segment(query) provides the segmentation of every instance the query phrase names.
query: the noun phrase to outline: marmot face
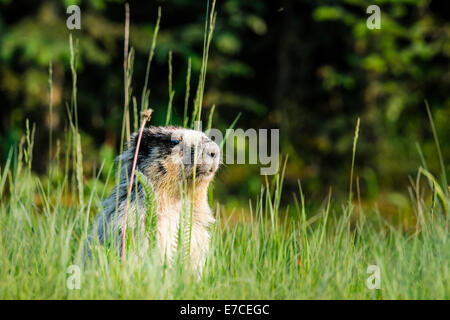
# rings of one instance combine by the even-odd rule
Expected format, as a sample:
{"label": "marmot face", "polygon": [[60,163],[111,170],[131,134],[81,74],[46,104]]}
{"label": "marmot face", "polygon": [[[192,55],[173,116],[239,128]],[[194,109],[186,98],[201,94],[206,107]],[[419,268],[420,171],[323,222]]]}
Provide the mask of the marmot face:
{"label": "marmot face", "polygon": [[[198,131],[176,127],[152,127],[144,129],[141,142],[138,158],[138,168],[142,172],[157,186],[162,183],[167,188],[168,184],[177,183],[184,180],[193,180],[194,174],[196,183],[208,183],[213,177],[218,168],[220,160],[220,150],[218,145],[203,133]],[[132,142],[132,147],[135,147],[137,140],[136,134]]]}
{"label": "marmot face", "polygon": [[[201,275],[209,245],[210,238],[208,227],[215,221],[208,203],[207,194],[208,186],[219,166],[220,152],[218,145],[201,132],[177,127],[151,127],[143,130],[137,161],[137,169],[146,176],[154,189],[157,211],[156,235],[162,259],[171,262],[176,250],[180,228],[185,228],[180,224],[183,205],[182,197],[183,185],[187,187],[187,192],[194,196],[188,199],[193,204],[190,252],[191,267]],[[120,170],[120,183],[103,203],[104,210],[98,217],[90,237],[89,244],[96,236],[102,244],[109,244],[111,240],[115,241],[120,252],[122,245],[121,233],[124,217],[124,209],[127,203],[128,183],[137,143],[138,133],[134,133],[130,142],[129,147],[119,158],[124,164]],[[141,186],[131,195],[128,222],[132,228],[137,229],[137,225],[145,226],[145,221],[148,214],[145,204],[144,193]],[[191,183],[183,183],[193,181],[195,175],[195,189]],[[143,232],[146,227],[141,227],[139,232]]]}

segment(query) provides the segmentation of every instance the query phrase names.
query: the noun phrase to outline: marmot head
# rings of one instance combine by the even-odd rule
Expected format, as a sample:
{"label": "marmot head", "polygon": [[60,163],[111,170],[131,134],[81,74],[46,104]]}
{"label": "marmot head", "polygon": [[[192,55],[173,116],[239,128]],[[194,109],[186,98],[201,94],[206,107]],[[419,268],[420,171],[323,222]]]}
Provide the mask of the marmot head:
{"label": "marmot head", "polygon": [[[178,127],[168,126],[170,127],[152,127],[144,129],[139,150],[137,165],[140,171],[144,173],[156,187],[160,186],[167,187],[171,184],[177,184],[185,180],[192,181],[195,173],[195,178],[196,184],[205,183],[209,183],[212,179],[219,166],[220,158],[220,151],[219,146],[202,132]],[[138,134],[134,133],[130,145],[130,151],[134,152],[136,146]]]}

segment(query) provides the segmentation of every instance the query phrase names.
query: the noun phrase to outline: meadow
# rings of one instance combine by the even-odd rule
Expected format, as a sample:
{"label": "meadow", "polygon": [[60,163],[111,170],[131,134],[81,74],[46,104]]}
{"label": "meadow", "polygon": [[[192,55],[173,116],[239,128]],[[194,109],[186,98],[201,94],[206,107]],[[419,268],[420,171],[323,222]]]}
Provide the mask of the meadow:
{"label": "meadow", "polygon": [[[91,221],[101,209],[101,203],[117,181],[115,173],[120,163],[112,165],[105,162],[88,177],[83,167],[83,149],[78,129],[77,62],[78,51],[77,42],[71,36],[69,43],[71,53],[72,97],[66,108],[70,126],[61,140],[55,140],[50,130],[49,141],[50,149],[47,175],[38,175],[33,170],[33,154],[40,151],[34,140],[35,125],[27,121],[21,142],[11,150],[5,163],[0,165],[0,298],[5,299],[450,299],[450,239],[449,235],[450,197],[440,144],[431,113],[428,113],[435,140],[435,153],[424,154],[409,188],[410,211],[387,219],[376,203],[370,206],[362,204],[358,179],[354,175],[355,159],[358,155],[360,121],[356,122],[352,152],[348,157],[351,167],[348,177],[348,198],[334,197],[336,190],[330,187],[328,196],[313,207],[304,195],[300,179],[297,192],[289,194],[282,188],[288,156],[282,157],[277,175],[266,177],[258,197],[249,199],[246,209],[227,212],[214,202],[214,190],[211,190],[211,201],[217,221],[212,228],[212,243],[202,278],[198,279],[187,269],[183,251],[175,265],[170,267],[161,263],[154,245],[142,255],[139,247],[128,241],[126,258],[123,262],[112,248],[97,247],[94,260],[85,264],[83,252]],[[141,112],[149,107],[148,80],[158,34],[159,19],[150,49],[144,86],[140,100],[132,95],[133,53],[131,48],[125,60],[125,101],[120,145],[125,146],[129,131],[136,131],[139,123],[138,108]],[[202,109],[209,49],[214,30],[215,16],[214,3],[205,23],[202,65],[196,90],[192,115],[184,112],[183,126],[193,128],[193,120],[207,119],[210,129],[213,109],[209,115],[202,115]],[[437,177],[427,169],[427,157],[438,158],[442,169]],[[373,288],[373,266],[379,270],[379,288]],[[168,102],[166,124],[171,123],[172,99]],[[50,97],[52,88],[52,66],[48,69]],[[73,287],[73,274],[80,273],[79,282]],[[169,96],[173,98],[171,76],[169,72]],[[185,99],[189,102],[189,90]]]}
{"label": "meadow", "polygon": [[[334,203],[331,191],[319,212],[306,212],[304,198],[300,189],[296,197],[296,205],[285,211],[278,205],[282,196],[282,173],[273,178],[266,188],[262,188],[260,198],[249,200],[250,214],[245,220],[222,216],[218,207],[216,211],[217,222],[213,228],[212,248],[201,281],[196,278],[179,263],[172,268],[162,265],[156,251],[141,256],[130,243],[125,261],[121,262],[115,251],[100,248],[96,253],[97,263],[83,267],[83,248],[90,220],[98,208],[105,191],[95,179],[91,188],[85,188],[82,203],[65,204],[64,196],[70,180],[62,174],[60,179],[48,189],[48,182],[33,175],[26,164],[22,167],[20,163],[14,171],[2,166],[2,192],[8,194],[8,200],[2,197],[0,223],[0,296],[4,299],[448,299],[450,295],[448,212],[444,213],[440,203],[428,204],[421,198],[415,199],[417,214],[416,228],[408,231],[387,221],[376,208],[366,211],[351,203]],[[380,289],[369,289],[367,282],[370,274],[366,272],[370,264],[380,267]],[[70,289],[70,279],[73,273],[72,265],[80,266],[81,273],[79,289]]]}

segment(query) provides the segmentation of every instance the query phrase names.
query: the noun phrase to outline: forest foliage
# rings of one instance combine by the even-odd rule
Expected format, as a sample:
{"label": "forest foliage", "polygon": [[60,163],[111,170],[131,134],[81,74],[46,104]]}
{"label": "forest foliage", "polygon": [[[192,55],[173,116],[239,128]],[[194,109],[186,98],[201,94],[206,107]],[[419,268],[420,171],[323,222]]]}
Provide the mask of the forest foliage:
{"label": "forest foliage", "polygon": [[[362,198],[368,201],[377,200],[398,206],[408,200],[398,194],[406,190],[409,175],[415,175],[419,166],[425,161],[430,171],[439,176],[440,166],[424,101],[429,103],[441,144],[443,159],[450,158],[450,99],[448,95],[450,84],[450,25],[448,17],[435,1],[420,0],[402,1],[371,1],[357,0],[335,1],[261,1],[226,0],[217,2],[218,15],[209,57],[203,109],[204,121],[215,104],[213,127],[225,130],[241,111],[242,115],[236,126],[242,128],[280,128],[281,152],[289,155],[285,181],[285,191],[295,190],[300,177],[307,193],[321,200],[331,184],[345,196],[347,190],[354,129],[357,117],[361,119],[360,137],[355,165],[355,176],[359,180]],[[26,119],[36,124],[36,143],[40,151],[34,155],[33,169],[38,173],[46,173],[48,157],[48,133],[51,124],[55,140],[62,140],[68,125],[66,106],[71,96],[69,32],[66,26],[66,7],[71,4],[80,4],[82,28],[71,32],[79,44],[78,83],[79,124],[83,145],[84,173],[90,176],[105,158],[110,166],[119,149],[123,110],[123,72],[124,2],[115,0],[77,1],[16,1],[0,0],[0,162],[5,163],[11,147],[18,144],[24,131]],[[131,1],[130,45],[135,51],[133,82],[134,95],[139,98],[159,5],[162,9],[161,26],[149,83],[151,107],[155,110],[152,125],[165,124],[168,95],[168,56],[172,51],[174,101],[172,119],[175,124],[182,124],[188,65],[190,59],[192,70],[191,88],[195,88],[201,64],[206,1],[175,0],[171,1]],[[215,187],[219,198],[231,206],[259,193],[262,178],[257,166],[230,165],[221,170]],[[381,9],[381,30],[369,30],[366,25],[368,4],[378,4]],[[49,67],[52,63],[53,111],[49,112]],[[190,110],[194,102],[191,94]]]}

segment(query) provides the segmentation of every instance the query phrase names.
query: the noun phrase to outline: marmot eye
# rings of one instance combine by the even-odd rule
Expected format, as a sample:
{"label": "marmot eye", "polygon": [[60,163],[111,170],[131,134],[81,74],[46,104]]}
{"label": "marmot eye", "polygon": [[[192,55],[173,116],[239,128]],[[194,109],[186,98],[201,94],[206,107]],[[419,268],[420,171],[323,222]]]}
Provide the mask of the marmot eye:
{"label": "marmot eye", "polygon": [[172,139],[171,142],[174,146],[175,145],[179,144],[180,141],[177,139]]}

